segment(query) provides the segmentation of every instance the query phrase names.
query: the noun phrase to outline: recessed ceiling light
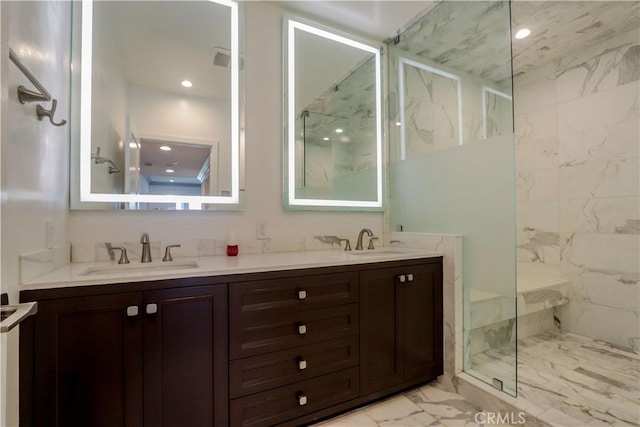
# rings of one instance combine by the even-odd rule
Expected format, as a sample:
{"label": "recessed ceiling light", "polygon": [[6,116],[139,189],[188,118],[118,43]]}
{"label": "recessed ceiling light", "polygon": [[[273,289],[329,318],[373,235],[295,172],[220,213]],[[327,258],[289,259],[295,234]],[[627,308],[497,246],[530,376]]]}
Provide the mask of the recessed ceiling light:
{"label": "recessed ceiling light", "polygon": [[193,85],[191,81],[187,80],[183,80],[182,82],[181,80],[181,85],[186,88],[191,88]]}
{"label": "recessed ceiling light", "polygon": [[171,179],[168,181],[172,183],[175,181],[172,179]]}
{"label": "recessed ceiling light", "polygon": [[336,131],[334,132],[339,133],[343,133],[343,129],[339,128],[334,130]]}
{"label": "recessed ceiling light", "polygon": [[171,147],[164,145],[163,146],[159,146],[160,150],[165,151],[171,151],[172,149]]}
{"label": "recessed ceiling light", "polygon": [[165,172],[168,173],[173,173],[176,172],[172,169],[166,169]]}
{"label": "recessed ceiling light", "polygon": [[324,137],[323,139],[324,141],[328,141],[331,139],[328,137]]}
{"label": "recessed ceiling light", "polygon": [[399,127],[400,125],[401,127],[402,123],[398,121],[398,122],[395,123],[395,125]]}
{"label": "recessed ceiling light", "polygon": [[531,34],[531,30],[527,28],[522,28],[516,32],[515,37],[517,39],[522,39],[527,37]]}

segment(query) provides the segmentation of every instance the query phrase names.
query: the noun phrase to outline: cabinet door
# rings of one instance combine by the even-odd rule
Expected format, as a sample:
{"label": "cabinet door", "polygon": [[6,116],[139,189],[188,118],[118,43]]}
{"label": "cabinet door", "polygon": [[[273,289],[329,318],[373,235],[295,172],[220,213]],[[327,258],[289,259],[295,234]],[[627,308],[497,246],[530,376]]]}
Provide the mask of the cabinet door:
{"label": "cabinet door", "polygon": [[34,397],[33,408],[34,426],[82,427],[91,426],[101,427],[142,426],[142,341],[140,316],[138,312],[141,297],[139,293],[77,298],[41,302],[34,323],[35,352],[34,365]]}
{"label": "cabinet door", "polygon": [[396,277],[406,271],[404,269],[388,268],[361,272],[360,277],[360,365],[361,393],[365,394],[392,386],[401,382],[403,377],[401,346],[399,341],[401,329],[400,320],[396,313],[400,302],[400,289],[396,284]]}
{"label": "cabinet door", "polygon": [[[401,338],[404,366],[404,381],[423,379],[428,380],[442,374],[442,364],[443,360],[442,345],[442,276],[440,264],[415,265],[405,270],[405,281],[397,284],[401,291],[400,308],[398,313],[401,318]],[[411,280],[407,279],[411,274]]]}
{"label": "cabinet door", "polygon": [[420,264],[403,267],[372,270],[362,272],[360,278],[361,299],[360,303],[361,319],[360,340],[361,360],[360,364],[361,390],[362,394],[379,391],[405,383],[431,380],[441,374],[443,361],[442,348],[442,268],[440,263]]}
{"label": "cabinet door", "polygon": [[144,373],[145,377],[144,396],[144,424],[148,427],[174,427],[179,426],[200,427],[224,426],[228,425],[227,326],[227,285],[216,285],[148,292],[144,293]]}

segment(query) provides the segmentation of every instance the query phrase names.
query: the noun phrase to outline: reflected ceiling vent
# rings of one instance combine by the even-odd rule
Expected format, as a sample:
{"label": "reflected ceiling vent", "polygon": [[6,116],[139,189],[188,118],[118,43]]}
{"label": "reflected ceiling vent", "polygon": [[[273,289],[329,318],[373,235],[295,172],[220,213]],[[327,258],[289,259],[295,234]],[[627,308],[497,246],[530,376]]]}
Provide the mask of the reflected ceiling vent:
{"label": "reflected ceiling vent", "polygon": [[[230,68],[231,64],[231,54],[230,50],[223,48],[219,47],[215,47],[212,49],[213,63],[214,65],[223,67]],[[242,54],[239,54],[239,67],[242,71],[244,67],[244,58]]]}

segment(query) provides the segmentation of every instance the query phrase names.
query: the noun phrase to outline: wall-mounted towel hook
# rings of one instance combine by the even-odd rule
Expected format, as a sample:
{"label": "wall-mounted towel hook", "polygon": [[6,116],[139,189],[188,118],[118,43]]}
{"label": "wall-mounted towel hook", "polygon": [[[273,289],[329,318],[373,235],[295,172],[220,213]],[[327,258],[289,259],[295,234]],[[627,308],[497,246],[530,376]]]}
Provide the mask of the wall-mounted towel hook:
{"label": "wall-mounted towel hook", "polygon": [[9,47],[9,56],[12,61],[35,87],[37,91],[29,89],[22,85],[18,86],[17,91],[18,100],[22,104],[30,102],[45,102],[52,101],[51,109],[47,110],[41,105],[36,106],[37,119],[42,120],[43,117],[47,117],[53,126],[62,126],[67,123],[66,119],[56,123],[53,120],[53,116],[57,107],[57,100],[52,98],[50,94],[44,86],[26,66],[18,55]]}
{"label": "wall-mounted towel hook", "polygon": [[36,112],[37,116],[40,121],[45,117],[48,118],[52,125],[57,126],[64,126],[67,122],[66,120],[62,120],[57,123],[53,121],[53,117],[55,113],[57,106],[57,100],[53,98],[52,102],[51,109],[47,110],[40,105],[36,105]]}
{"label": "wall-mounted towel hook", "polygon": [[17,89],[19,103],[24,104],[30,102],[42,102],[52,100],[47,95],[42,93],[33,91],[27,88],[20,84]]}

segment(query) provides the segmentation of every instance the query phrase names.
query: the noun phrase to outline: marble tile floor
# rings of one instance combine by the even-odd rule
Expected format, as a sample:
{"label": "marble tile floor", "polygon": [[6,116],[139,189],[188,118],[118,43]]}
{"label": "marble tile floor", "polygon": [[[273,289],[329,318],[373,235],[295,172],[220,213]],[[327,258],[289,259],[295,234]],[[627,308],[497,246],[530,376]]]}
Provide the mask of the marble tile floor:
{"label": "marble tile floor", "polygon": [[[524,405],[542,419],[538,424],[564,427],[583,426],[640,426],[640,355],[623,349],[616,348],[597,340],[566,332],[552,330],[523,339],[518,341],[518,400],[528,402]],[[322,427],[415,426],[480,426],[483,418],[475,416],[483,410],[467,400],[462,396],[445,390],[439,383],[432,383],[345,414],[316,425]],[[473,360],[484,365],[475,367],[486,375],[499,377],[501,373],[514,371],[506,360],[513,360],[513,352],[502,350],[476,355]]]}
{"label": "marble tile floor", "polygon": [[[485,414],[480,414],[483,410],[460,395],[444,390],[443,386],[437,383],[431,383],[355,410],[315,425],[319,427],[348,427],[393,426],[411,427],[434,426],[460,427],[467,426],[483,426],[476,421],[483,422]],[[494,426],[503,426],[506,424],[490,424]]]}
{"label": "marble tile floor", "polygon": [[[547,420],[558,426],[640,426],[640,355],[631,351],[617,348],[597,340],[563,331],[551,330],[518,341],[518,400],[523,399],[534,405],[540,413],[557,414],[557,418],[546,416]],[[513,359],[513,355],[505,351],[488,351],[483,354],[474,356],[475,369],[490,377],[498,376],[500,372],[511,372],[514,368],[505,361]]]}

